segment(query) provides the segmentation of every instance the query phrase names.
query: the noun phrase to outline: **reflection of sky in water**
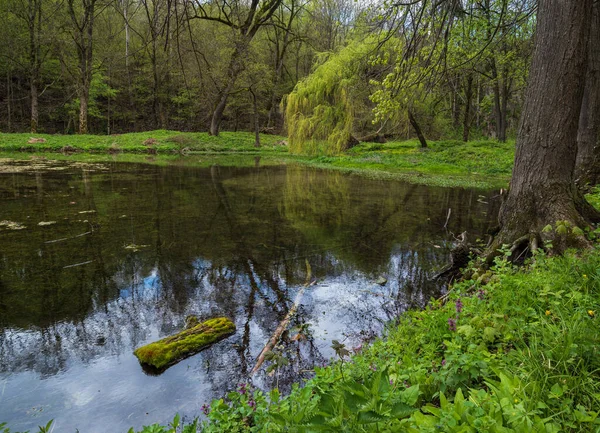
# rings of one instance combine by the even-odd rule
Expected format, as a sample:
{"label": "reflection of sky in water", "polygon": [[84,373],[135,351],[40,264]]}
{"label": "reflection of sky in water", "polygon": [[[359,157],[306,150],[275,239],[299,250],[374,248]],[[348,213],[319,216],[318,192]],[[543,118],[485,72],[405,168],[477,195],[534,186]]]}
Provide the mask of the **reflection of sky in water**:
{"label": "reflection of sky in water", "polygon": [[[108,431],[98,426],[113,426],[114,431],[126,431],[128,426],[168,420],[172,413],[178,412],[191,417],[199,413],[199,407],[210,398],[216,381],[224,380],[226,388],[246,379],[235,371],[240,361],[234,356],[225,361],[219,358],[226,352],[234,351],[244,327],[244,307],[240,307],[236,320],[237,331],[236,335],[203,352],[172,367],[158,378],[142,374],[138,363],[130,348],[150,342],[164,335],[155,319],[168,313],[155,303],[161,292],[160,276],[154,269],[149,276],[141,278],[138,285],[121,289],[119,298],[86,318],[80,326],[67,322],[55,325],[55,334],[65,336],[60,346],[66,363],[52,374],[41,376],[28,369],[43,370],[45,365],[32,366],[31,362],[43,364],[48,360],[42,355],[50,343],[42,332],[5,330],[5,342],[12,342],[16,350],[12,359],[16,372],[1,375],[0,419],[13,419],[13,428],[25,428],[51,418],[55,418],[58,431],[78,429],[83,432]],[[321,279],[314,285],[307,288],[301,301],[300,314],[302,321],[310,323],[315,345],[324,360],[335,356],[330,347],[332,338],[343,340],[350,346],[358,344],[357,335],[362,329],[380,329],[384,317],[378,307],[382,300],[384,288],[375,284],[359,271],[354,274]],[[78,327],[86,328],[89,340],[104,338],[107,331],[121,334],[115,339],[126,347],[105,347],[96,343],[94,355],[86,346],[85,359],[76,359],[82,355],[76,341],[67,337],[78,333]],[[259,321],[253,319],[250,323],[250,361],[254,360],[270,336]],[[138,340],[131,334],[129,326],[118,326],[124,318],[122,312],[135,308],[143,337]],[[189,308],[201,313],[205,311],[205,300],[201,297],[193,301]],[[265,386],[269,381],[265,377],[257,377],[256,384]],[[214,287],[208,287],[205,279],[202,283],[209,297]],[[299,287],[294,287],[289,295],[293,299]],[[199,266],[208,267],[207,261],[196,261]],[[243,285],[249,281],[243,277],[237,284]],[[109,330],[106,325],[107,321],[115,321]],[[133,346],[128,346],[127,341],[137,341]]]}
{"label": "reflection of sky in water", "polygon": [[[381,331],[385,322],[410,307],[422,306],[437,289],[425,281],[447,259],[448,234],[441,230],[449,207],[455,209],[450,225],[456,234],[464,229],[481,233],[488,221],[480,216],[488,209],[476,201],[477,191],[435,189],[374,181],[327,172],[293,168],[196,170],[115,164],[100,174],[83,176],[76,171],[37,175],[0,176],[0,204],[5,218],[17,220],[21,214],[31,215],[32,220],[59,220],[56,225],[0,235],[0,345],[0,419],[16,430],[34,429],[54,417],[57,431],[118,432],[156,422],[168,422],[176,411],[189,418],[199,414],[201,405],[219,397],[246,378],[261,350],[292,304],[306,277],[306,259],[317,282],[306,289],[290,328],[307,323],[313,336],[303,343],[290,340],[295,331],[283,335],[281,346],[292,363],[279,373],[279,384],[285,391],[293,381],[310,376],[310,369],[334,356],[330,341],[337,338],[351,348]],[[181,330],[189,313],[205,318],[217,315],[231,316],[237,327],[235,335],[178,364],[157,377],[144,374],[132,352],[136,347]],[[98,211],[88,215],[94,234],[74,238],[82,232],[81,226],[73,223],[71,201]],[[266,376],[262,370],[252,379],[257,386],[269,389],[277,379]],[[122,247],[133,242],[144,247],[132,252]],[[63,266],[91,260],[90,264],[63,270]],[[375,283],[381,274],[389,280],[383,287]],[[67,242],[47,243],[65,237]],[[22,312],[8,308],[16,303]],[[411,199],[408,211],[402,205]]]}

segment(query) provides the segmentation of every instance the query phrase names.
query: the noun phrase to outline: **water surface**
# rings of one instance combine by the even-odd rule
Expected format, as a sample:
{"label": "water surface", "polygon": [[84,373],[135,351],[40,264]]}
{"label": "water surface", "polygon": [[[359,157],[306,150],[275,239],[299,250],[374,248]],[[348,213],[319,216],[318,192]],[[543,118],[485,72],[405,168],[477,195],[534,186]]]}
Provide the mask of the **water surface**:
{"label": "water surface", "polygon": [[[288,311],[307,278],[307,261],[315,284],[307,288],[289,333],[285,333],[279,350],[292,361],[273,378],[261,371],[252,379],[257,386],[270,389],[277,382],[285,390],[292,381],[310,376],[315,365],[323,365],[332,357],[331,340],[336,338],[352,348],[380,334],[385,323],[409,308],[423,306],[431,296],[438,296],[441,288],[427,280],[447,261],[453,236],[464,231],[482,236],[493,223],[495,193],[463,189],[434,188],[391,181],[377,181],[335,172],[292,166],[219,167],[201,168],[117,163],[87,164],[38,160],[33,163],[0,161],[0,221],[16,222],[25,227],[16,231],[0,225],[0,419],[16,430],[32,429],[53,418],[58,432],[118,432],[156,422],[167,422],[176,411],[189,418],[200,414],[200,407],[246,380],[260,351]],[[235,335],[155,376],[145,375],[132,353],[136,347],[181,330],[190,313],[205,318],[218,315],[230,316],[238,328]],[[305,338],[295,339],[295,328],[306,324]],[[375,283],[382,276],[388,280],[385,286]]]}

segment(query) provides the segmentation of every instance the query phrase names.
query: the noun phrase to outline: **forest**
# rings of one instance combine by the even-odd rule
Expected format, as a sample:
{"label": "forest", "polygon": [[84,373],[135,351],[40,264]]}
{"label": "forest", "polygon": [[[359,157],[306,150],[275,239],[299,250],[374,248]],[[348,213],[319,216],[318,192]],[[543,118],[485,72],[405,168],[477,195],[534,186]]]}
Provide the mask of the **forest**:
{"label": "forest", "polygon": [[417,136],[432,138],[496,138],[502,142],[514,135],[521,108],[532,48],[532,37],[535,21],[535,1],[528,0],[442,1],[422,8],[421,1],[406,5],[345,0],[279,0],[252,2],[202,2],[187,0],[83,0],[79,1],[3,0],[0,4],[2,35],[0,73],[1,131],[25,132],[117,134],[158,129],[189,131],[260,131],[278,133],[284,131],[284,111],[290,120],[296,112],[319,120],[308,131],[302,121],[289,123],[292,145],[310,135],[314,139],[332,138],[343,149],[350,136],[368,141]]}
{"label": "forest", "polygon": [[600,79],[600,1],[589,0],[0,0],[0,337],[0,433],[68,431],[126,431],[130,433],[305,432],[596,432],[600,431]]}

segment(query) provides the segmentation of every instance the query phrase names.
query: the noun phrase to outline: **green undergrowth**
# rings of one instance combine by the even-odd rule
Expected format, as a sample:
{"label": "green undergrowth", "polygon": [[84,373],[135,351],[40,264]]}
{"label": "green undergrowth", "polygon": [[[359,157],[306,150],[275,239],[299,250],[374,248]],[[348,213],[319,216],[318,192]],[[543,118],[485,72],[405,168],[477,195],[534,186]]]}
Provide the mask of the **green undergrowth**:
{"label": "green undergrowth", "polygon": [[[17,133],[0,133],[0,151],[7,152],[48,152],[77,151],[95,153],[154,153],[163,154],[196,152],[215,153],[226,152],[263,153],[282,153],[287,152],[287,147],[281,144],[283,137],[272,135],[261,135],[261,148],[254,147],[254,135],[246,132],[223,132],[218,136],[212,136],[202,132],[186,133],[164,130],[156,130],[145,132],[110,135],[60,135]],[[41,139],[45,142],[29,143],[33,139]]]}
{"label": "green undergrowth", "polygon": [[492,141],[473,141],[465,143],[453,140],[430,142],[428,148],[422,150],[416,140],[381,144],[363,143],[347,151],[344,155],[336,157],[317,157],[311,160],[312,165],[320,164],[340,169],[360,171],[369,171],[383,173],[400,178],[413,177],[416,182],[444,186],[472,186],[477,187],[506,186],[511,174],[514,158],[514,141],[503,143]]}
{"label": "green undergrowth", "polygon": [[211,319],[195,325],[175,335],[164,338],[160,340],[141,347],[135,350],[134,354],[142,365],[149,366],[159,371],[163,370],[181,360],[196,353],[230,335],[235,331],[235,324],[229,319],[221,317]]}

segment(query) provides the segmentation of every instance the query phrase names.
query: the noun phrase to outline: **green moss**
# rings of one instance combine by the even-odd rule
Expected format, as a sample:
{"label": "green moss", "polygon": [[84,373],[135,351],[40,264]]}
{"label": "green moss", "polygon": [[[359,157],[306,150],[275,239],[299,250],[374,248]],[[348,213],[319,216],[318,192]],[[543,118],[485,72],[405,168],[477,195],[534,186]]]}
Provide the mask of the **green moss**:
{"label": "green moss", "polygon": [[141,347],[135,350],[134,354],[143,366],[149,366],[160,372],[179,361],[195,354],[207,347],[234,333],[236,328],[232,321],[223,317],[211,319],[196,325],[179,333]]}

